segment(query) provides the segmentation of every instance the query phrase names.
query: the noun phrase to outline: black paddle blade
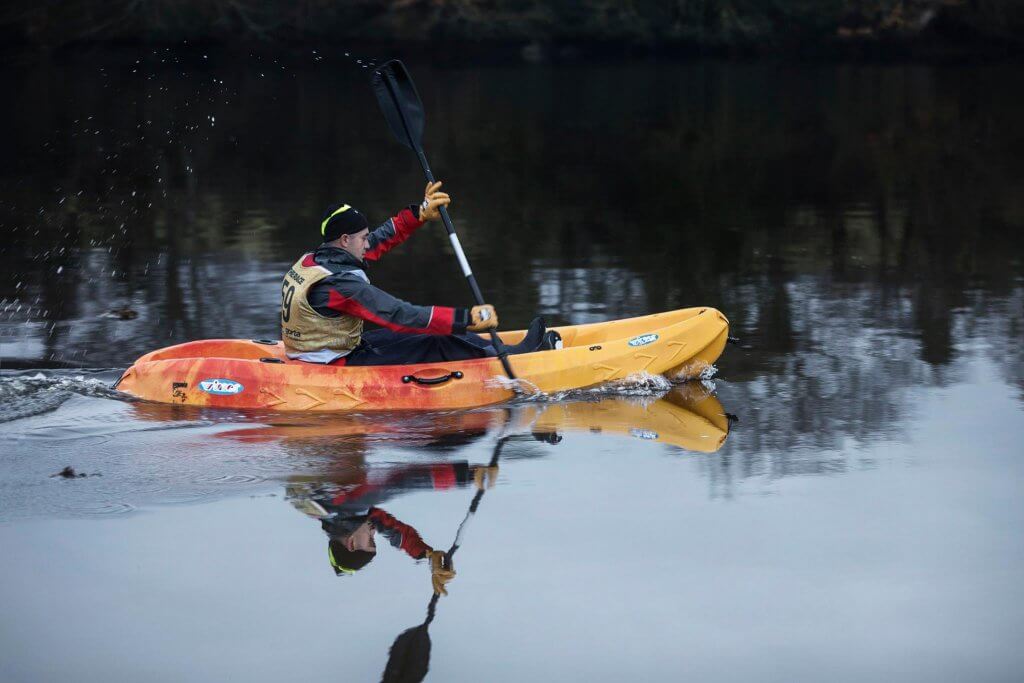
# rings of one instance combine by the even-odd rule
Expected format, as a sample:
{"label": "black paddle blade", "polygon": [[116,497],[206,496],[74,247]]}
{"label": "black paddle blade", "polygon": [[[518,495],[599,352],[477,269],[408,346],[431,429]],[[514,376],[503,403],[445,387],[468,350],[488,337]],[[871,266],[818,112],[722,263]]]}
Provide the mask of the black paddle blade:
{"label": "black paddle blade", "polygon": [[408,629],[397,637],[390,650],[387,665],[382,677],[382,683],[418,683],[424,679],[429,669],[431,642],[428,631],[428,623]]}
{"label": "black paddle blade", "polygon": [[398,60],[391,60],[374,69],[371,80],[372,86],[388,125],[399,142],[414,150],[421,144],[425,120],[423,106],[414,84],[403,64]]}

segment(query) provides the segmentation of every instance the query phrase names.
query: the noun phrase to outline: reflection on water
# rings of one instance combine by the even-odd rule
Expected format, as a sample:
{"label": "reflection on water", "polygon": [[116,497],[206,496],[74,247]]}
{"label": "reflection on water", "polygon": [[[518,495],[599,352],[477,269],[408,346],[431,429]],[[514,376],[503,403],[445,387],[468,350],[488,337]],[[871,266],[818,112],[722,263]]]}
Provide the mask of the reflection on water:
{"label": "reflection on water", "polygon": [[[499,433],[492,437],[487,430],[499,417],[484,411],[458,414],[452,422],[434,422],[430,440],[417,441],[418,461],[371,467],[360,452],[332,458],[329,478],[313,476],[293,477],[287,489],[287,498],[296,509],[319,522],[328,539],[327,558],[336,576],[351,576],[366,570],[380,550],[376,538],[386,539],[387,544],[414,561],[422,561],[429,570],[433,592],[427,604],[425,622],[403,631],[391,646],[383,681],[421,681],[428,672],[431,646],[429,627],[435,617],[440,596],[448,595],[447,585],[457,577],[453,557],[464,542],[468,522],[478,510],[484,494],[496,484],[502,456],[518,459],[539,456],[536,444],[558,446],[563,440],[562,432],[621,433],[646,441],[660,441],[707,452],[717,451],[726,439],[729,421],[720,403],[713,397],[692,387],[679,388],[661,399],[640,403],[635,400],[613,399],[589,403],[563,403],[521,406],[503,411]],[[415,520],[402,520],[387,511],[391,500],[416,491],[449,491],[472,486],[477,490],[449,548],[440,548],[438,540],[427,540],[415,529]],[[365,423],[332,420],[329,425],[281,424],[220,434],[229,438],[320,439],[365,432]],[[463,447],[480,440],[492,441],[491,457],[485,465],[452,458]],[[421,458],[432,452],[444,453],[447,458],[424,462]],[[513,434],[528,429],[530,434]]]}
{"label": "reflection on water", "polygon": [[[441,461],[390,466],[362,479],[295,484],[289,487],[288,496],[297,509],[319,521],[328,538],[328,559],[336,575],[352,575],[366,568],[379,552],[374,537],[379,534],[393,547],[414,560],[424,560],[430,571],[432,594],[427,605],[425,622],[402,632],[391,646],[382,681],[421,681],[429,669],[431,642],[428,628],[435,617],[439,598],[448,595],[447,585],[457,576],[453,560],[464,539],[464,532],[472,516],[476,514],[486,491],[495,486],[502,451],[517,437],[505,435],[495,440],[490,461],[485,465],[471,465],[465,461]],[[425,541],[413,526],[394,517],[381,506],[401,493],[417,490],[445,491],[467,486],[472,481],[477,490],[448,550],[435,548]],[[534,437],[552,444],[556,442],[549,434]]]}
{"label": "reflection on water", "polygon": [[[721,403],[700,383],[680,386],[663,395],[615,397],[607,393],[577,392],[589,400],[538,402],[440,414],[296,415],[252,412],[236,414],[171,405],[113,401],[97,415],[95,403],[79,401],[92,385],[79,376],[55,380],[36,376],[6,381],[6,392],[35,388],[34,403],[42,414],[61,409],[37,424],[23,415],[10,415],[15,424],[4,438],[16,453],[48,448],[56,455],[45,468],[73,457],[79,469],[97,467],[97,484],[76,489],[44,487],[37,466],[26,479],[4,481],[15,493],[0,506],[0,521],[43,515],[104,515],[129,513],[141,505],[208,501],[241,490],[258,494],[272,480],[285,479],[285,499],[297,510],[319,523],[327,537],[326,559],[336,576],[351,576],[366,570],[379,551],[377,537],[427,570],[431,588],[424,622],[400,633],[389,650],[383,681],[419,681],[428,673],[431,644],[428,628],[438,612],[438,600],[457,576],[454,559],[485,493],[497,484],[503,456],[510,461],[539,457],[574,433],[606,434],[693,452],[714,453],[725,443],[730,421]],[[392,501],[418,491],[448,492],[472,487],[475,492],[449,546],[432,545],[417,531],[414,520],[403,520],[387,511]],[[488,462],[472,464],[460,455],[480,443],[491,451]],[[176,436],[172,453],[148,437],[171,434],[177,428],[187,432]],[[117,450],[105,448],[112,440],[131,442],[130,465]],[[401,462],[380,462],[374,455],[393,457],[404,450],[415,458]],[[269,460],[281,471],[260,471]],[[623,389],[636,395],[643,384]]]}
{"label": "reflection on water", "polygon": [[553,319],[564,320],[571,324],[584,324],[635,316],[639,311],[636,303],[646,300],[644,280],[640,276],[620,267],[595,265],[572,268],[546,267],[538,263],[531,268],[531,278],[536,285],[538,313]]}
{"label": "reflection on water", "polygon": [[[209,500],[224,496],[265,491],[274,480],[336,487],[377,481],[377,461],[397,458],[418,462],[431,453],[448,458],[494,434],[525,435],[538,442],[557,444],[571,434],[600,434],[692,452],[715,452],[725,443],[730,426],[723,406],[699,384],[619,399],[610,393],[581,392],[574,398],[446,413],[359,415],[327,414],[295,416],[271,413],[199,410],[183,406],[109,400],[99,402],[97,397],[114,396],[108,389],[89,395],[92,383],[68,378],[61,381],[34,380],[38,391],[26,401],[35,409],[9,424],[2,441],[8,446],[3,463],[11,469],[0,485],[11,491],[0,505],[0,520],[54,514],[88,514],[97,509],[126,512],[147,505]],[[48,477],[70,463],[78,471],[101,475],[86,485],[54,486]],[[507,460],[533,456],[529,449],[514,448],[505,453]],[[573,449],[573,437],[564,448]]]}
{"label": "reflection on water", "polygon": [[[729,421],[720,403],[714,397],[685,386],[661,398],[644,400],[607,398],[601,401],[526,405],[453,414],[423,423],[424,430],[394,420],[374,425],[371,420],[335,419],[315,425],[305,420],[220,432],[217,436],[251,443],[276,440],[309,453],[318,443],[322,448],[322,471],[290,476],[287,497],[296,508],[322,521],[330,538],[348,537],[371,513],[393,498],[418,489],[443,490],[475,483],[480,491],[494,486],[499,456],[504,449],[506,459],[534,458],[541,452],[524,444],[558,446],[568,432],[621,434],[644,441],[668,443],[691,451],[716,452],[727,439]],[[416,449],[419,456],[414,462],[376,466],[367,461],[371,445]],[[471,465],[466,460],[450,460],[461,450],[481,440],[495,441],[489,466]],[[403,529],[388,539],[418,560],[422,558],[423,543],[413,528]],[[338,437],[371,437],[363,450],[346,439],[344,452],[337,452]],[[370,517],[372,527],[394,530],[394,520]],[[431,453],[445,456],[445,460],[422,462]],[[391,431],[395,438],[381,442],[381,437]],[[407,529],[414,542],[404,536]]]}
{"label": "reflection on water", "polygon": [[[938,662],[906,680],[941,680],[941,667],[967,672],[980,645],[964,645],[959,617],[970,619],[993,658],[981,680],[998,680],[1020,660],[1004,643],[1020,617],[995,605],[1017,604],[1018,525],[1016,444],[1021,413],[995,365],[979,353],[950,392],[912,385],[903,391],[913,410],[831,445],[798,436],[777,443],[758,440],[761,432],[783,433],[801,402],[797,396],[772,397],[747,380],[684,385],[661,397],[581,396],[552,403],[526,403],[439,414],[307,415],[244,414],[115,400],[75,392],[50,412],[6,423],[0,454],[0,537],[8,551],[0,559],[7,624],[18,623],[2,667],[5,679],[38,678],[41,671],[91,672],[106,680],[149,668],[167,652],[194,652],[163,665],[175,678],[192,679],[234,672],[259,680],[341,665],[359,680],[479,680],[519,680],[580,671],[595,681],[605,672],[638,671],[645,680],[672,680],[691,667],[703,681],[753,677],[771,660],[784,680],[813,679],[816,671],[835,666],[854,681],[903,665],[913,644]],[[373,526],[374,557],[357,568],[343,544],[368,520]],[[49,476],[68,463],[96,477],[66,480]],[[571,634],[589,644],[578,652],[546,644]],[[39,605],[57,599],[69,615],[56,624]],[[483,647],[502,636],[524,657]],[[45,642],[61,643],[67,656],[54,664]],[[432,564],[430,552],[456,548],[455,557]],[[784,649],[779,630],[801,646]],[[775,415],[780,424],[767,425],[761,412]],[[162,618],[140,620],[138,608]],[[807,664],[810,643],[819,654]]]}

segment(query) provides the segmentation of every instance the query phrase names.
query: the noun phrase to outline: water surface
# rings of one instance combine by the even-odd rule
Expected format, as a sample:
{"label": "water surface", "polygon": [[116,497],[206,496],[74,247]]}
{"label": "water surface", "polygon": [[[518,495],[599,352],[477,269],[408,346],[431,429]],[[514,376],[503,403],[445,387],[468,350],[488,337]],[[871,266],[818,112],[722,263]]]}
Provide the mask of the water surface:
{"label": "water surface", "polygon": [[[321,209],[343,199],[379,220],[416,199],[423,185],[410,153],[389,139],[361,72],[338,54],[233,56],[160,50],[91,53],[71,60],[6,67],[1,76],[20,106],[7,109],[0,194],[0,368],[0,677],[4,680],[273,680],[334,672],[353,680],[380,680],[405,652],[410,676],[441,680],[1014,680],[1024,662],[1013,637],[1024,625],[1021,578],[1024,293],[1020,233],[1024,223],[1024,105],[1019,67],[826,66],[687,64],[413,69],[427,109],[427,153],[456,199],[451,211],[485,293],[511,328],[540,312],[553,324],[589,322],[695,305],[713,305],[729,315],[735,337],[710,380],[677,386],[650,379],[532,401],[449,413],[323,416],[193,410],[128,401],[108,386],[135,357],[158,346],[204,337],[276,337],[280,274],[316,237]],[[448,595],[433,602],[429,568],[379,536],[377,558],[355,573],[336,572],[329,555],[330,512],[371,503],[412,528],[433,548],[449,549],[478,491],[473,474],[496,458],[498,475],[464,528]],[[471,303],[440,226],[429,226],[371,270],[375,283],[417,303]],[[52,477],[68,464],[85,477]]]}

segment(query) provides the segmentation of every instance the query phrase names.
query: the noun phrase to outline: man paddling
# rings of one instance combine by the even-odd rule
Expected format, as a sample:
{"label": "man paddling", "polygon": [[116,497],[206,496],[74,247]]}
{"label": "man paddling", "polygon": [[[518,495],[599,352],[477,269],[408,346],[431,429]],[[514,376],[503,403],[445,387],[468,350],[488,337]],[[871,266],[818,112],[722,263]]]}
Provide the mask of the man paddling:
{"label": "man paddling", "polygon": [[[427,183],[422,204],[407,207],[371,232],[365,216],[347,204],[334,205],[326,212],[320,226],[323,243],[314,251],[303,255],[287,272],[283,281],[281,314],[282,336],[288,357],[308,362],[341,365],[390,365],[465,360],[497,355],[491,343],[475,333],[498,328],[498,315],[492,305],[475,306],[470,309],[415,305],[399,299],[370,284],[366,271],[367,261],[375,261],[408,238],[425,222],[439,219],[440,207],[450,205],[451,197],[440,190],[442,182]],[[508,348],[510,354],[538,351],[546,340],[543,320],[536,318],[522,343]],[[379,324],[382,328],[363,332],[364,321]]]}

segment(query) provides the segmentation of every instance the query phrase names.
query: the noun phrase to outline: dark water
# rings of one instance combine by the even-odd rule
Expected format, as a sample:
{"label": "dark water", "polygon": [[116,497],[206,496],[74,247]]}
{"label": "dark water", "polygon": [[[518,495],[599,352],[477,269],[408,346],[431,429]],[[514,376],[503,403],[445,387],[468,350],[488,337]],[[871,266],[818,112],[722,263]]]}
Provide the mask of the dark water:
{"label": "dark water", "polygon": [[[129,402],[107,388],[120,369],[151,348],[202,337],[275,337],[281,270],[316,241],[320,212],[331,202],[346,200],[379,220],[418,198],[423,183],[412,156],[389,138],[361,71],[339,54],[233,55],[132,50],[5,67],[0,205],[0,680],[276,680],[328,674],[351,680],[390,680],[401,661],[414,680],[429,667],[429,680],[1017,680],[1024,664],[1016,636],[1022,629],[1024,324],[1021,233],[1024,223],[1024,72],[1018,67],[889,67],[686,64],[438,70],[412,65],[428,112],[427,154],[454,197],[453,215],[484,292],[512,328],[541,311],[551,323],[589,322],[693,305],[713,305],[728,315],[741,344],[728,347],[712,380],[673,387],[654,379],[469,412],[295,417],[188,410]],[[430,548],[450,549],[490,461],[499,468],[463,530],[448,595],[432,602],[430,568],[377,534],[377,558],[354,574],[335,573],[328,550],[336,519],[371,504],[413,528]],[[470,303],[440,226],[429,226],[370,272],[377,284],[418,303]],[[87,477],[51,477],[68,464]]]}

